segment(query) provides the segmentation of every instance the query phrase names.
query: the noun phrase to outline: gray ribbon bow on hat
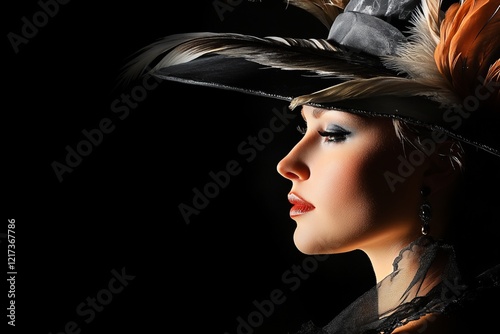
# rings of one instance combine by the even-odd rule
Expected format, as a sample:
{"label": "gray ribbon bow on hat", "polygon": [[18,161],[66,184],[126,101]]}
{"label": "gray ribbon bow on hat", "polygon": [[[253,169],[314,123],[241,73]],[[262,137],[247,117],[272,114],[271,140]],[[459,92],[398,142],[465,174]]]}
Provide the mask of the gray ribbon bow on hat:
{"label": "gray ribbon bow on hat", "polygon": [[373,0],[351,0],[346,6],[343,13],[339,14],[332,25],[328,36],[328,40],[335,41],[341,45],[377,56],[381,56],[394,54],[397,44],[406,40],[405,36],[399,29],[390,23],[392,21],[396,22],[400,20],[407,21],[415,7],[421,2],[418,0],[391,0],[387,1]]}

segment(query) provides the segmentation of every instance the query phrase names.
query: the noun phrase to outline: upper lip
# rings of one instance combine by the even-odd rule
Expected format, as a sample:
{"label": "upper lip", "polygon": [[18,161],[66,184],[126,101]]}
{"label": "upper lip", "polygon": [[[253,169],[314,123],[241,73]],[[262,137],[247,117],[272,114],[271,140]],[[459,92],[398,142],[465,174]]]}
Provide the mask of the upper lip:
{"label": "upper lip", "polygon": [[288,201],[293,204],[293,207],[299,210],[303,213],[304,213],[311,210],[315,208],[314,205],[313,205],[298,195],[292,192],[288,194]]}
{"label": "upper lip", "polygon": [[291,204],[303,206],[313,208],[315,207],[310,203],[305,200],[298,195],[294,193],[289,193],[288,196],[288,200]]}

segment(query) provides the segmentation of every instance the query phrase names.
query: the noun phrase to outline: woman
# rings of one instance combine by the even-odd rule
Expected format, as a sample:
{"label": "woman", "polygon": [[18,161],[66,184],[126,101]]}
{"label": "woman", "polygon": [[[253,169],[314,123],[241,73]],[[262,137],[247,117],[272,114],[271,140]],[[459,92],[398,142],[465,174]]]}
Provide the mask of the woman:
{"label": "woman", "polygon": [[[409,133],[403,143],[395,130],[395,124],[389,119],[361,116],[339,111],[304,106],[301,111],[308,126],[303,138],[278,165],[279,173],[293,182],[288,198],[293,205],[289,215],[297,222],[294,238],[295,245],[305,254],[336,254],[360,249],[367,254],[372,264],[377,282],[377,287],[368,292],[338,316],[324,329],[326,333],[364,333],[368,331],[402,333],[458,333],[456,319],[449,318],[446,309],[461,299],[461,290],[465,290],[452,250],[448,245],[437,243],[433,240],[448,240],[447,225],[457,223],[453,218],[462,170],[457,164],[461,163],[461,152],[451,156],[451,147],[458,144],[451,140],[437,144],[428,157],[424,155],[424,150],[410,144],[426,138]],[[402,160],[397,157],[408,157],[408,150],[420,153],[421,161],[400,185],[393,186],[385,176],[388,171],[397,171]],[[306,326],[304,332],[316,331]]]}
{"label": "woman", "polygon": [[485,227],[491,219],[489,211],[477,209],[492,204],[496,198],[477,191],[478,169],[492,168],[485,181],[491,182],[500,158],[500,142],[497,133],[500,105],[500,4],[498,0],[464,0],[445,9],[438,0],[385,1],[334,1],[287,1],[315,15],[330,31],[326,39],[300,39],[284,37],[260,37],[227,33],[195,33],[170,36],[147,47],[128,65],[127,74],[133,77],[153,64],[151,73],[163,79],[238,91],[289,101],[291,110],[300,110],[305,122],[302,138],[278,165],[278,172],[292,183],[288,198],[292,205],[290,215],[297,225],[294,235],[295,246],[304,254],[335,254],[358,250],[364,251],[372,262],[377,284],[324,326],[306,323],[300,333],[467,333],[485,331],[499,310],[485,301],[487,297],[497,298],[500,283],[498,250],[479,248],[467,238],[479,236],[487,241],[488,232],[470,227],[482,222]]}

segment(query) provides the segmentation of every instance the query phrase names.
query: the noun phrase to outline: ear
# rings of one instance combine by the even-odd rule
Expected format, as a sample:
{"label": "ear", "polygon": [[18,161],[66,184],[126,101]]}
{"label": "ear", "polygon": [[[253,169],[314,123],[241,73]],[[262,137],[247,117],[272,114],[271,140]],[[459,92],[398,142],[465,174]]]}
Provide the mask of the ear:
{"label": "ear", "polygon": [[432,193],[455,186],[459,179],[462,172],[463,154],[463,150],[461,146],[458,142],[452,140],[448,140],[444,142],[437,144],[434,152],[428,156],[428,161],[423,176],[424,185],[430,188]]}

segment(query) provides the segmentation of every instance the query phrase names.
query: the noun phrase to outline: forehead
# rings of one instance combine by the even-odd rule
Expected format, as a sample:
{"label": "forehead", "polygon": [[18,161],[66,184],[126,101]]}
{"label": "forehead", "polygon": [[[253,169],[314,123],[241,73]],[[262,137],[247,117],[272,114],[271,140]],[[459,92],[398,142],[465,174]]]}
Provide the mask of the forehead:
{"label": "forehead", "polygon": [[[311,116],[315,119],[320,119],[324,115],[331,117],[335,117],[336,119],[354,122],[359,123],[364,123],[371,119],[376,117],[369,117],[369,116],[352,113],[341,109],[332,109],[320,108],[307,105],[304,105],[301,110],[301,115],[305,121],[307,117]],[[380,116],[375,118],[380,119]]]}

